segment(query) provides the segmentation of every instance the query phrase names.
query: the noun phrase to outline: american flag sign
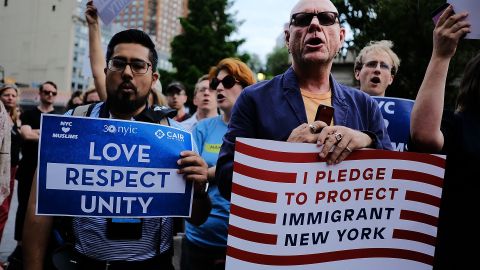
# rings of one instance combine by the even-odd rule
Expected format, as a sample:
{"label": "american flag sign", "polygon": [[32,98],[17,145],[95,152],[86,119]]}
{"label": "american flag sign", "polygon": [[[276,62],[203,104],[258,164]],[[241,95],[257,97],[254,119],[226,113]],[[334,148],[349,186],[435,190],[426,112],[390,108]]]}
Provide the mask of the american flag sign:
{"label": "american flag sign", "polygon": [[319,149],[315,144],[290,143],[255,139],[237,138],[235,152],[226,269],[320,269],[324,270],[351,269],[394,269],[427,270],[432,268],[445,163],[445,156],[378,150],[355,150],[344,162],[330,166],[318,157]]}

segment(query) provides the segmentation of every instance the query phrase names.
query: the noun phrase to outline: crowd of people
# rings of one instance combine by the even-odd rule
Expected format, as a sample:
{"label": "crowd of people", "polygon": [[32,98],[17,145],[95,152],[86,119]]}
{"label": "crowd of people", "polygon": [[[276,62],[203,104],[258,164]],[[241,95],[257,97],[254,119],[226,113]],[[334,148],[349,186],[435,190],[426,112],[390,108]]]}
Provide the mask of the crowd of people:
{"label": "crowd of people", "polygon": [[[194,184],[194,191],[191,217],[185,221],[181,261],[181,270],[212,269],[225,269],[235,140],[239,137],[317,144],[320,156],[330,164],[339,164],[355,150],[367,148],[393,150],[378,103],[370,96],[383,96],[399,70],[400,60],[393,50],[393,43],[387,40],[370,42],[356,57],[353,73],[360,85],[358,89],[343,85],[336,81],[331,72],[333,60],[342,47],[347,30],[340,24],[337,8],[328,0],[301,0],[292,8],[289,26],[285,31],[285,42],[291,55],[292,65],[288,70],[270,80],[257,82],[251,69],[237,58],[224,58],[197,80],[193,94],[193,103],[198,109],[191,115],[186,107],[187,90],[181,82],[173,82],[162,89],[156,69],[158,59],[154,44],[147,34],[139,30],[130,29],[115,34],[110,41],[105,58],[100,43],[100,28],[96,9],[91,0],[87,3],[86,18],[89,31],[90,59],[95,88],[85,92],[75,91],[67,105],[67,115],[82,115],[95,118],[111,118],[151,122],[171,126],[191,132],[196,146],[194,150],[179,153],[179,173]],[[454,269],[475,265],[473,251],[464,244],[468,241],[474,243],[479,239],[475,232],[479,224],[471,219],[476,203],[475,165],[480,164],[480,146],[477,141],[480,136],[480,54],[466,66],[454,112],[444,112],[445,87],[449,64],[461,39],[471,29],[467,13],[454,13],[451,5],[443,12],[433,31],[434,48],[425,77],[419,89],[411,117],[410,151],[447,154],[447,162],[439,220],[434,269]],[[10,257],[9,269],[53,269],[59,265],[58,259],[52,260],[51,233],[55,221],[53,217],[35,215],[37,197],[35,176],[37,164],[41,114],[60,113],[53,107],[58,90],[54,82],[47,81],[39,87],[39,105],[20,114],[17,102],[19,89],[13,84],[1,84],[0,89],[0,232],[1,237],[7,218],[15,180],[18,180],[18,206],[15,224],[15,239],[19,244]],[[73,233],[73,248],[61,265],[72,269],[172,269],[173,236],[176,231],[173,218],[143,218],[139,224],[140,235],[136,239],[109,238],[110,220],[105,218],[73,217],[71,221]],[[321,104],[334,108],[333,118],[329,123],[316,119],[317,109]],[[122,222],[115,224],[117,231],[122,231]]]}

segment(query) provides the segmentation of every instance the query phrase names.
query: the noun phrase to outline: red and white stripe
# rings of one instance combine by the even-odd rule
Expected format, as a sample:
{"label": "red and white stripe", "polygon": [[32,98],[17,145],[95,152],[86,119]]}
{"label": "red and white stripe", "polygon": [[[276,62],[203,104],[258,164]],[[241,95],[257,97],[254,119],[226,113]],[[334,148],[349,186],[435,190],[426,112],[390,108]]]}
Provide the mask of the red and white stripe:
{"label": "red and white stripe", "polygon": [[[375,150],[354,151],[344,162],[334,166],[327,166],[325,162],[318,157],[319,150],[315,145],[237,138],[232,189],[231,209],[227,257],[227,269],[319,269],[343,269],[347,268],[366,269],[432,269],[437,220],[443,180],[445,160],[443,156]],[[390,219],[373,219],[309,225],[282,226],[284,213],[301,212],[321,212],[339,210],[364,208],[369,209],[373,207],[380,208],[394,208]],[[381,188],[398,188],[394,200],[364,200],[313,204],[314,194],[318,191],[340,190],[358,188]],[[319,171],[347,169],[351,167],[361,169],[382,167],[389,168],[384,180],[358,180],[354,182],[314,183],[312,172]],[[386,239],[368,239],[339,242],[336,230],[367,228],[386,228],[382,234]],[[300,246],[284,246],[285,234],[318,233],[328,231],[329,235],[326,244],[311,244]],[[285,192],[305,192],[308,196],[308,202],[301,206],[295,204],[287,205]],[[303,181],[305,172],[309,172],[309,180],[305,185]]]}

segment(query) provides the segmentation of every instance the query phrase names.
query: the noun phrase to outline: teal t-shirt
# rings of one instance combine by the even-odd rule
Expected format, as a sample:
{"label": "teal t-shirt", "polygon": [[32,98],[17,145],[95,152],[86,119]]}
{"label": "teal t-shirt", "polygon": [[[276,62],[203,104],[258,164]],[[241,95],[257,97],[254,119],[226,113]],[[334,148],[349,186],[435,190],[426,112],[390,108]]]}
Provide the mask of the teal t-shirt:
{"label": "teal t-shirt", "polygon": [[[230,208],[230,203],[220,195],[217,185],[211,183],[208,191],[212,204],[212,209],[206,222],[198,227],[186,222],[186,235],[187,239],[198,246],[225,247],[227,243],[228,225],[228,220]],[[209,167],[215,166],[216,164],[223,137],[227,130],[227,126],[223,121],[221,115],[215,117],[204,119],[198,122],[192,132],[195,141],[201,156],[207,163]]]}

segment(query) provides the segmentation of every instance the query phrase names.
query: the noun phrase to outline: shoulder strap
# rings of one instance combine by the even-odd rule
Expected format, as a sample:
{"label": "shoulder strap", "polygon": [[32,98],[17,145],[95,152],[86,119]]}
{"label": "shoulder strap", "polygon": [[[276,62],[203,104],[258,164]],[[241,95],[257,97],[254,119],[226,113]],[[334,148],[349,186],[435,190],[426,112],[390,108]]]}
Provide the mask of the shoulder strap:
{"label": "shoulder strap", "polygon": [[[153,109],[153,112],[148,115],[151,117],[152,122],[156,122],[167,126],[171,125],[170,124],[167,117],[171,116],[174,112],[176,115],[176,111],[165,107],[158,107],[158,106]],[[82,116],[86,117],[90,116],[91,113],[95,105],[95,103],[91,104],[79,106],[74,109],[72,113],[73,116]]]}
{"label": "shoulder strap", "polygon": [[159,123],[162,125],[169,126],[170,124],[167,117],[163,117],[160,121]]}
{"label": "shoulder strap", "polygon": [[92,103],[94,104],[89,104],[76,107],[73,111],[72,114],[74,116],[80,116],[89,117],[96,103]]}
{"label": "shoulder strap", "polygon": [[168,126],[170,125],[169,117],[172,117],[176,115],[176,110],[172,109],[162,106],[154,106],[150,108],[148,108],[145,110],[140,114],[134,117],[138,121],[140,121],[153,123],[157,123]]}

